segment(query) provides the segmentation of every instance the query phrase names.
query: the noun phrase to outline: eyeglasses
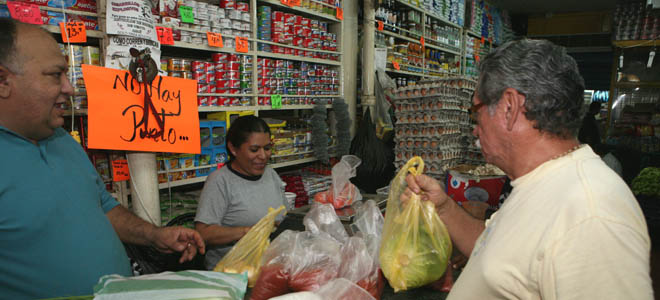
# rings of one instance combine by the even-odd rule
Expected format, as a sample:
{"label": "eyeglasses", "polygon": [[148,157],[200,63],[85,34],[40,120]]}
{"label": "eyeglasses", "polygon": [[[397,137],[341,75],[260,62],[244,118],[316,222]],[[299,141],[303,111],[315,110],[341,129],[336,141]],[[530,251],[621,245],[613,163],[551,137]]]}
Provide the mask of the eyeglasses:
{"label": "eyeglasses", "polygon": [[477,121],[478,114],[477,113],[480,108],[486,104],[485,102],[482,102],[478,104],[473,104],[469,109],[470,117],[474,122],[478,122]]}

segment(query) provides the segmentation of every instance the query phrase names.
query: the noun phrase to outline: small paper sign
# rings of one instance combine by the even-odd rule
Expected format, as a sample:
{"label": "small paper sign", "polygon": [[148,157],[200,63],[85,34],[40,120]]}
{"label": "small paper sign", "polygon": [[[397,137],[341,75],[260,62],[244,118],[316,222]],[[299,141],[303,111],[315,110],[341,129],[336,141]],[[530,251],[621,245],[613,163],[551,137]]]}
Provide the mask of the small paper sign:
{"label": "small paper sign", "polygon": [[117,182],[120,181],[125,181],[130,179],[130,174],[128,166],[127,160],[122,159],[120,160],[116,160],[112,161],[113,179],[113,181]]}
{"label": "small paper sign", "polygon": [[21,2],[7,1],[8,9],[11,17],[22,22],[31,24],[42,25],[43,21],[41,17],[40,11],[38,6],[33,4],[29,4]]}
{"label": "small paper sign", "polygon": [[301,4],[301,0],[289,0],[289,6],[293,7],[298,6],[302,5]]}
{"label": "small paper sign", "polygon": [[281,95],[277,94],[275,95],[271,95],[271,107],[275,109],[278,109],[282,107],[282,99]]}
{"label": "small paper sign", "polygon": [[393,66],[396,70],[400,70],[400,66],[398,62],[396,61],[392,61]]}
{"label": "small paper sign", "polygon": [[222,35],[218,33],[212,32],[207,32],[207,37],[208,45],[211,47],[216,47],[223,48],[223,42]]}
{"label": "small paper sign", "polygon": [[67,23],[61,22],[59,24],[62,38],[63,42],[78,43],[87,43],[86,29],[84,23],[80,21],[72,21]]}
{"label": "small paper sign", "polygon": [[340,20],[343,20],[343,9],[339,7],[337,7],[336,10],[336,18]]}
{"label": "small paper sign", "polygon": [[237,36],[236,39],[236,46],[235,50],[238,52],[247,53],[249,49],[248,40],[247,38]]}
{"label": "small paper sign", "polygon": [[481,44],[484,44],[485,43],[485,39],[482,35],[481,40]]}
{"label": "small paper sign", "polygon": [[477,55],[475,57],[476,62],[479,62],[480,61],[480,57],[481,56]]}
{"label": "small paper sign", "polygon": [[384,25],[383,21],[377,21],[377,28],[379,31],[383,31],[384,29]]}
{"label": "small paper sign", "polygon": [[425,41],[424,37],[420,37],[420,42],[422,47],[425,47]]}
{"label": "small paper sign", "polygon": [[180,6],[179,9],[181,17],[181,21],[184,23],[194,23],[194,15],[193,8],[188,6]]}
{"label": "small paper sign", "polygon": [[280,1],[283,5],[290,6],[290,4],[289,0],[282,0]]}
{"label": "small paper sign", "polygon": [[174,45],[174,41],[173,36],[172,29],[168,27],[164,27],[156,26],[157,35],[159,42],[163,45]]}

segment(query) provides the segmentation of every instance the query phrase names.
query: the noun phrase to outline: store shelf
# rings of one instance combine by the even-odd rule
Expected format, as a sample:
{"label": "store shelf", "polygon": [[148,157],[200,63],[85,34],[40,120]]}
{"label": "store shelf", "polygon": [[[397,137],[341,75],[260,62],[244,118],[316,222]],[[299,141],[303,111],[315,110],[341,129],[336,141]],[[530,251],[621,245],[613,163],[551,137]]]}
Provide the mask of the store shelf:
{"label": "store shelf", "polygon": [[461,26],[452,22],[448,20],[443,17],[430,13],[424,9],[411,4],[405,2],[401,0],[397,0],[396,3],[403,5],[412,9],[423,13],[433,18],[441,21],[453,27],[461,29]]}
{"label": "store shelf", "polygon": [[260,43],[272,45],[289,48],[307,51],[314,52],[325,53],[337,55],[342,55],[342,53],[338,51],[320,50],[321,49],[307,48],[301,47],[285,44],[264,40],[255,40]]}
{"label": "store shelf", "polygon": [[457,55],[460,55],[460,52],[458,51],[447,48],[440,46],[433,45],[427,42],[425,42],[425,47],[434,49],[439,50]]}
{"label": "store shelf", "polygon": [[615,83],[615,87],[620,88],[660,88],[660,82],[655,81],[657,82],[619,82]]}
{"label": "store shelf", "polygon": [[634,47],[643,47],[660,46],[660,39],[655,39],[657,40],[630,40],[614,41],[612,42],[614,46],[623,48]]}
{"label": "store shelf", "polygon": [[246,55],[252,55],[254,51],[249,51],[246,53],[238,52],[233,49],[225,47],[224,48],[212,47],[205,45],[201,45],[183,42],[175,41],[173,45],[160,45],[163,47],[181,48],[198,50],[202,50],[212,52],[217,52],[237,54]]}
{"label": "store shelf", "polygon": [[[104,37],[104,35],[101,31],[91,30],[86,30],[87,37],[90,38],[95,38],[100,39]],[[41,25],[41,27],[50,32],[56,34],[61,34],[60,27],[55,25]]]}
{"label": "store shelf", "polygon": [[252,97],[255,95],[253,94],[233,94],[215,93],[198,93],[197,96],[210,96],[229,97]]}
{"label": "store shelf", "polygon": [[258,51],[257,54],[260,57],[269,57],[271,58],[282,59],[300,61],[322,64],[330,65],[341,66],[341,62],[332,60],[320,59],[305,57],[290,55],[274,53],[261,51]]}
{"label": "store shelf", "polygon": [[[307,109],[313,109],[315,105],[284,105],[280,108],[276,109],[268,105],[255,105],[251,106],[229,106],[225,107],[215,106],[202,106],[198,107],[198,112],[208,112],[231,111],[261,111],[284,110]],[[327,103],[326,108],[330,108],[333,106]]]}
{"label": "store shelf", "polygon": [[[159,189],[163,189],[204,182],[208,176],[200,176],[202,177],[197,177],[169,182],[159,183]],[[306,163],[313,162],[319,160],[315,157],[309,157],[311,158],[306,158],[295,160],[279,163],[269,164],[270,167],[274,169],[286,167]],[[173,169],[169,171],[169,173],[181,171],[198,169],[209,168],[213,167],[213,165],[208,165],[206,166],[189,168],[177,169]],[[295,153],[297,154],[287,155],[288,156],[299,155],[303,153]],[[161,171],[162,173],[168,173],[165,171]]]}
{"label": "store shelf", "polygon": [[448,76],[428,75],[430,74],[428,74],[413,72],[398,70],[396,70],[391,68],[387,68],[386,71],[398,74],[409,75],[423,77],[440,78],[444,78]]}
{"label": "store shelf", "polygon": [[380,30],[382,31],[377,31],[384,34],[390,36],[400,39],[406,40],[411,42],[421,44],[420,40],[411,38],[406,36],[400,35],[400,34],[385,30]]}
{"label": "store shelf", "polygon": [[[300,13],[308,17],[312,17],[318,19],[322,19],[322,20],[336,23],[340,23],[342,20],[337,19],[335,15],[331,15],[316,11],[306,8],[298,6],[294,7],[290,7],[286,5],[282,4],[280,0],[258,0],[259,3],[272,5],[277,7],[280,9],[284,9]],[[311,0],[309,1],[317,3],[317,5],[321,5],[325,6],[332,7],[332,6],[326,4],[318,1]]]}
{"label": "store shelf", "polygon": [[469,35],[476,38],[480,38],[482,37],[481,34],[479,34],[471,30],[467,29],[468,30],[465,30],[468,34]]}
{"label": "store shelf", "polygon": [[[340,95],[286,95],[282,94],[281,97],[286,98],[284,97],[293,98],[338,98],[342,96]],[[268,97],[273,96],[272,94],[259,94],[258,97]]]}

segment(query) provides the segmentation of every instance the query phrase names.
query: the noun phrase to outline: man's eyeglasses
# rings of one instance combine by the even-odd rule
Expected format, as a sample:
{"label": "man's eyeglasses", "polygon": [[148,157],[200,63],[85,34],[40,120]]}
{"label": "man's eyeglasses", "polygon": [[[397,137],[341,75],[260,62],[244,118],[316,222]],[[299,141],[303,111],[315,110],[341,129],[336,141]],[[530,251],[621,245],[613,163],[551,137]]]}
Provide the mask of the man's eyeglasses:
{"label": "man's eyeglasses", "polygon": [[470,117],[474,122],[478,122],[477,121],[478,114],[477,113],[480,108],[485,105],[485,102],[482,102],[478,104],[473,104],[469,109]]}

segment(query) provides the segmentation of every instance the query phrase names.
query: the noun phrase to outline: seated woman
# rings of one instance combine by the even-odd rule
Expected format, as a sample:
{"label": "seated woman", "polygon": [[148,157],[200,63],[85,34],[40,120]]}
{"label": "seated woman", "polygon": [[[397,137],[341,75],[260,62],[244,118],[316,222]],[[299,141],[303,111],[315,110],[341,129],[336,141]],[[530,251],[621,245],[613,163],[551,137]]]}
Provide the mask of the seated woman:
{"label": "seated woman", "polygon": [[[284,193],[282,189],[283,184],[278,174],[271,168],[267,164],[271,155],[271,140],[270,131],[265,121],[255,116],[242,116],[232,122],[227,132],[227,146],[230,158],[227,164],[209,175],[203,187],[195,219],[195,228],[201,235],[207,246],[205,261],[205,267],[210,270],[214,268],[219,261],[242,236],[268,212],[269,207],[277,208],[285,203]],[[276,221],[281,221],[281,214]]]}

